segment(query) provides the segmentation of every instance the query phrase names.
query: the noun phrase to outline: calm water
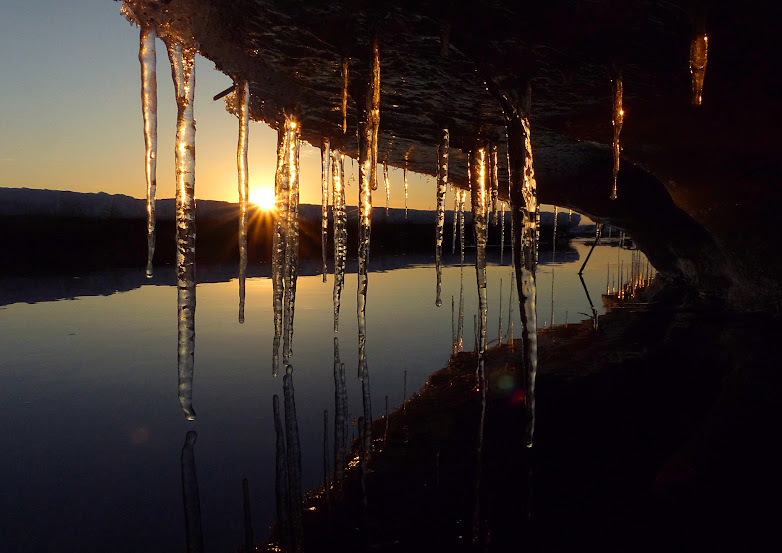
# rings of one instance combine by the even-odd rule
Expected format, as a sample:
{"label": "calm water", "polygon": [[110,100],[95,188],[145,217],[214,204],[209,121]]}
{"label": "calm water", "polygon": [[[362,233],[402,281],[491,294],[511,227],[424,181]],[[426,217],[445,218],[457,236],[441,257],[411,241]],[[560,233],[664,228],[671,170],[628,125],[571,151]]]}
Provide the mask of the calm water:
{"label": "calm water", "polygon": [[[256,541],[262,540],[275,517],[272,395],[282,395],[282,379],[271,377],[272,316],[270,279],[259,277],[247,280],[246,324],[237,324],[237,280],[199,284],[197,292],[194,406],[199,416],[195,422],[185,421],[177,399],[176,288],[168,285],[147,285],[110,295],[82,296],[70,301],[40,301],[70,287],[60,278],[35,282],[1,281],[2,297],[39,303],[12,303],[0,308],[0,507],[0,551],[176,551],[185,549],[185,526],[182,499],[180,454],[187,430],[198,431],[195,453],[206,551],[235,551],[243,541],[242,478],[249,478]],[[408,266],[370,274],[367,350],[375,418],[382,416],[386,394],[392,408],[401,405],[405,370],[408,397],[425,383],[429,374],[445,366],[451,353],[451,295],[458,308],[460,267],[447,265],[443,274],[443,307],[434,306],[435,274],[433,265],[407,264],[406,258],[375,258],[371,267]],[[321,275],[298,278],[293,364],[305,490],[322,482],[323,409],[328,409],[333,424],[334,394],[333,379],[332,278],[324,285]],[[591,241],[579,241],[553,259],[551,252],[541,252],[538,274],[538,319],[541,327],[552,320],[552,273],[555,323],[580,321],[592,312],[577,274]],[[340,353],[346,368],[351,419],[361,415],[361,395],[357,369],[356,273],[347,275],[340,322]],[[629,263],[630,252],[614,247],[597,247],[583,276],[599,314],[604,312],[599,295],[605,291],[607,264]],[[511,270],[509,253],[503,265],[488,266],[489,340],[497,340],[499,284],[503,280],[503,325],[507,326]],[[464,349],[473,348],[473,316],[477,311],[476,275],[469,254],[464,271],[465,300]],[[521,334],[516,302],[513,316],[516,336]],[[11,286],[37,291],[25,295]]]}

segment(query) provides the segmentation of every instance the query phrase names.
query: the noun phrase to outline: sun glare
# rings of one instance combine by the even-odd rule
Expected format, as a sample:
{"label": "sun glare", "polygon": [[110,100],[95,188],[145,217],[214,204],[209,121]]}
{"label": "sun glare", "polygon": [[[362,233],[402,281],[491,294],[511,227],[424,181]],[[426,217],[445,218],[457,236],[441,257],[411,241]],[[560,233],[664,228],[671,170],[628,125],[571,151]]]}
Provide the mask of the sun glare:
{"label": "sun glare", "polygon": [[255,204],[263,210],[270,211],[275,208],[275,197],[273,188],[269,187],[257,187],[250,190],[250,195],[249,199],[251,203]]}

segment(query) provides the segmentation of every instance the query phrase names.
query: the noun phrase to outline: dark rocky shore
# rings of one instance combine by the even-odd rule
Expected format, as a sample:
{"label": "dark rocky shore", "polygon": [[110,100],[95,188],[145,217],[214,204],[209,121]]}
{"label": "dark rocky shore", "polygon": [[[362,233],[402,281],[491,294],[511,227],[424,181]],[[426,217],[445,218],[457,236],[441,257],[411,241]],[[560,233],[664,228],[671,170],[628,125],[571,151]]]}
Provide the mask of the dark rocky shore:
{"label": "dark rocky shore", "polygon": [[[733,313],[665,288],[643,299],[619,303],[594,326],[591,320],[540,331],[536,438],[533,450],[522,447],[525,419],[520,376],[517,371],[520,341],[487,352],[488,395],[482,452],[477,458],[482,396],[476,387],[476,356],[470,352],[454,355],[446,368],[433,374],[424,388],[390,416],[387,440],[384,444],[385,420],[374,421],[374,448],[365,480],[367,508],[363,510],[360,463],[349,469],[343,490],[313,490],[305,501],[303,550],[308,551],[728,551],[760,551],[772,536],[778,508],[772,507],[781,489],[778,467],[782,459],[773,442],[781,427],[778,412],[782,383],[772,339],[780,329],[779,317]],[[275,527],[270,543],[258,549],[271,550],[278,537]]]}

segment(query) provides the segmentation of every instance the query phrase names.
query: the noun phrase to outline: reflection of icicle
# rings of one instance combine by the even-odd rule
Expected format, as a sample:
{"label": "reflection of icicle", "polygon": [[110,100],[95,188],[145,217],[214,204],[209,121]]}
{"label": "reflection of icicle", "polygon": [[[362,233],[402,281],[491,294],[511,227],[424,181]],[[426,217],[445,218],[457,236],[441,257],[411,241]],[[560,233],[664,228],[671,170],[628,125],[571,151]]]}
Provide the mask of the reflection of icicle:
{"label": "reflection of icicle", "polygon": [[344,163],[344,156],[338,150],[331,150],[332,186],[333,195],[332,204],[334,256],[334,283],[333,296],[334,318],[334,332],[338,331],[341,292],[344,284],[344,277],[347,248],[347,218],[345,208]]}
{"label": "reflection of icicle", "polygon": [[438,151],[437,199],[436,246],[436,306],[440,307],[442,303],[441,297],[442,283],[442,248],[445,217],[445,197],[446,187],[448,180],[448,160],[449,134],[447,129],[442,129]]}
{"label": "reflection of icicle", "polygon": [[452,188],[454,195],[454,207],[453,211],[452,232],[453,235],[452,240],[452,254],[455,254],[456,250],[456,246],[457,234],[459,201],[460,193],[458,189]]}
{"label": "reflection of icicle", "polygon": [[379,109],[380,95],[380,73],[378,44],[375,39],[372,50],[373,62],[372,71],[367,85],[366,102],[359,124],[359,213],[357,306],[359,347],[358,376],[363,379],[367,364],[365,355],[366,337],[366,306],[368,282],[368,269],[370,245],[372,204],[371,199],[371,192],[376,186],[377,141],[380,115]]}
{"label": "reflection of icicle", "polygon": [[408,212],[408,187],[409,189],[408,180],[408,162],[406,159],[403,170],[404,198],[405,198],[405,217],[407,220]]}
{"label": "reflection of icicle", "polygon": [[499,178],[498,155],[498,149],[496,144],[491,145],[490,160],[491,195],[491,211],[495,225],[496,224],[497,212],[498,208]]}
{"label": "reflection of icicle", "polygon": [[288,482],[287,459],[287,453],[285,441],[285,434],[280,412],[279,397],[275,394],[273,397],[273,413],[276,438],[276,499],[277,521],[280,528],[280,533],[282,540],[285,540],[286,546],[289,545],[290,539],[289,513],[290,509],[290,491]]}
{"label": "reflection of icicle", "polygon": [[239,269],[239,313],[238,318],[240,323],[244,323],[245,317],[246,274],[248,259],[248,233],[247,229],[248,219],[248,199],[249,195],[248,180],[248,133],[249,111],[249,83],[245,80],[237,88],[239,111],[239,131],[237,153],[238,186],[240,210],[239,233],[238,237],[240,258]]}
{"label": "reflection of icicle", "polygon": [[692,105],[699,106],[702,104],[702,94],[707,63],[708,45],[708,37],[704,32],[693,37],[690,47],[690,55],[689,64],[692,80]]}
{"label": "reflection of icicle", "polygon": [[502,330],[503,324],[502,315],[503,317],[502,300],[502,288],[503,282],[500,278],[499,298],[498,307],[499,305],[498,311],[499,315],[498,332],[498,345],[501,346],[503,342],[503,334]]}
{"label": "reflection of icicle", "polygon": [[156,222],[155,209],[156,181],[157,131],[157,93],[155,31],[147,24],[141,26],[140,37],[139,59],[141,66],[141,93],[144,133],[145,151],[145,161],[147,212],[147,236],[148,252],[146,273],[147,277],[152,277],[155,246],[155,226]]}
{"label": "reflection of icicle", "polygon": [[298,208],[299,204],[299,152],[300,146],[298,125],[294,119],[286,116],[285,126],[286,130],[288,191],[289,191],[287,224],[285,231],[285,307],[283,324],[284,328],[283,347],[283,364],[289,364],[293,351],[292,346],[295,310],[295,304],[298,270],[299,236]]}
{"label": "reflection of icicle", "polygon": [[386,199],[386,216],[389,212],[390,196],[390,182],[388,172],[388,168],[387,161],[384,160],[383,165],[383,175],[385,191]]}
{"label": "reflection of icicle", "polygon": [[293,547],[296,552],[301,550],[303,538],[302,515],[302,493],[301,454],[293,384],[292,379],[292,368],[289,364],[285,366],[286,372],[283,378],[283,382],[285,413],[285,432],[287,448],[287,456],[286,460],[290,501],[289,506],[289,515],[293,540]]}
{"label": "reflection of icicle", "polygon": [[323,282],[327,282],[327,257],[326,253],[328,238],[328,187],[329,167],[330,149],[329,138],[323,138],[321,146],[321,164],[322,168],[321,183],[322,195],[321,226],[323,278]]}
{"label": "reflection of icicle", "polygon": [[335,415],[334,438],[334,469],[335,485],[340,491],[344,475],[347,450],[347,419],[348,415],[347,394],[345,380],[345,369],[344,364],[340,362],[338,338],[334,337],[334,365],[333,369],[335,390]]}
{"label": "reflection of icicle", "polygon": [[613,117],[612,121],[613,127],[613,142],[612,146],[613,160],[613,185],[611,199],[617,199],[617,178],[619,169],[620,149],[619,139],[623,124],[624,112],[622,105],[623,95],[623,86],[621,73],[615,77],[613,84]]}
{"label": "reflection of icicle", "polygon": [[204,551],[203,536],[201,519],[200,500],[194,456],[194,447],[197,437],[196,431],[188,431],[181,452],[180,460],[183,498],[186,528],[186,552],[191,553],[199,553]]}
{"label": "reflection of icicle", "polygon": [[501,217],[501,236],[500,243],[501,241],[500,256],[500,264],[503,265],[504,263],[505,236],[505,203],[501,201],[500,219]]}
{"label": "reflection of icicle", "polygon": [[466,193],[463,190],[459,192],[459,216],[460,250],[460,288],[459,311],[457,333],[457,346],[460,353],[464,348],[463,332],[464,334],[464,285],[463,281],[464,275],[464,244],[465,232],[464,211],[465,197]]}
{"label": "reflection of icicle", "polygon": [[184,47],[179,42],[167,44],[175,88],[177,106],[176,159],[176,246],[178,313],[178,354],[179,400],[188,420],[194,420],[195,414],[192,405],[192,385],[194,366],[196,291],[195,272],[195,121],[193,115],[195,80],[195,47]]}
{"label": "reflection of icicle", "polygon": [[476,251],[476,270],[479,306],[478,346],[477,351],[479,355],[479,371],[483,366],[483,356],[485,351],[487,334],[487,301],[486,278],[487,274],[486,259],[486,250],[488,226],[486,219],[487,194],[486,189],[486,151],[484,147],[470,152],[470,170],[471,202]]}

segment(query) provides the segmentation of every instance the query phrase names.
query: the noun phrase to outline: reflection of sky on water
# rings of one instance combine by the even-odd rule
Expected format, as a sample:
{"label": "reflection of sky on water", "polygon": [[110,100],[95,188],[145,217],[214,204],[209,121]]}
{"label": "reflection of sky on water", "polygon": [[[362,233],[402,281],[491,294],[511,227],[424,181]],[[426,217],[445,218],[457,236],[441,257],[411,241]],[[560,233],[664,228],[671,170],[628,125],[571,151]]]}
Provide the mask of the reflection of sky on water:
{"label": "reflection of sky on water", "polygon": [[[83,297],[78,300],[8,305],[0,311],[0,433],[0,485],[4,491],[0,513],[12,551],[53,549],[80,550],[111,546],[115,550],[169,551],[181,548],[184,540],[179,458],[183,435],[189,428],[199,431],[195,449],[206,547],[212,550],[236,550],[243,537],[241,479],[249,479],[257,535],[263,535],[274,516],[274,437],[271,398],[282,391],[282,379],[271,378],[272,311],[270,279],[247,279],[246,324],[237,324],[237,280],[198,285],[194,401],[198,417],[194,424],[184,420],[176,398],[176,287],[148,286],[108,296]],[[459,266],[443,268],[443,307],[435,308],[435,271],[431,265],[370,274],[367,310],[368,324],[367,350],[375,417],[382,415],[385,394],[393,407],[401,402],[404,370],[408,372],[408,391],[419,389],[430,373],[446,365],[451,349],[451,294],[458,304]],[[333,422],[332,276],[325,285],[319,275],[299,277],[293,355],[305,490],[321,481],[323,409],[328,409]],[[538,321],[550,321],[551,270],[554,266],[556,322],[580,320],[590,310],[576,273],[589,248],[587,243],[573,243],[580,259],[538,267]],[[356,276],[347,274],[341,314],[340,353],[345,364],[351,419],[361,415],[360,384],[357,379]],[[489,340],[497,339],[499,279],[503,278],[503,324],[506,328],[511,266],[488,265]],[[597,247],[584,274],[597,310],[603,313],[600,298],[606,283],[606,263],[616,264],[617,248]],[[472,317],[477,311],[475,269],[471,264],[465,267],[465,350],[473,349]],[[514,313],[515,337],[521,336],[517,302]],[[550,252],[541,252],[541,262],[550,259]],[[630,253],[620,252],[627,266]]]}

